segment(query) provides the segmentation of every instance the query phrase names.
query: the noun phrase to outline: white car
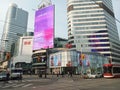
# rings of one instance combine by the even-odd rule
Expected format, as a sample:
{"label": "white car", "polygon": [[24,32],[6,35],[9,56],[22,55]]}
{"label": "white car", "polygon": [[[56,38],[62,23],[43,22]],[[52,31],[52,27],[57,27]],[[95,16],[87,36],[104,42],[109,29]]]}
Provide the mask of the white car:
{"label": "white car", "polygon": [[96,74],[88,74],[88,78],[96,78]]}
{"label": "white car", "polygon": [[103,74],[101,73],[97,73],[96,76],[96,78],[102,78],[103,76]]}

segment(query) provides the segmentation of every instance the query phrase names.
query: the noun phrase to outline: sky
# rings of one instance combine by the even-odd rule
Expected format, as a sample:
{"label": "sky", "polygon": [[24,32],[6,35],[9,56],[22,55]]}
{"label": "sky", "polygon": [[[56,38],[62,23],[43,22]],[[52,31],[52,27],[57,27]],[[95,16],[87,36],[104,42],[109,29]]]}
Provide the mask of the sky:
{"label": "sky", "polygon": [[[28,19],[28,27],[27,31],[34,31],[34,22],[35,10],[37,10],[39,3],[40,5],[41,0],[0,0],[1,1],[0,6],[0,38],[1,38],[3,30],[4,23],[7,11],[10,3],[14,3],[17,4],[18,8],[22,8],[24,10],[28,11],[29,14]],[[68,38],[67,35],[67,20],[66,1],[68,0],[51,0],[52,2],[55,6],[55,37]],[[112,0],[113,2],[113,8],[115,13],[115,17],[120,21],[120,0]],[[120,33],[120,23],[117,23],[117,25],[119,33]]]}

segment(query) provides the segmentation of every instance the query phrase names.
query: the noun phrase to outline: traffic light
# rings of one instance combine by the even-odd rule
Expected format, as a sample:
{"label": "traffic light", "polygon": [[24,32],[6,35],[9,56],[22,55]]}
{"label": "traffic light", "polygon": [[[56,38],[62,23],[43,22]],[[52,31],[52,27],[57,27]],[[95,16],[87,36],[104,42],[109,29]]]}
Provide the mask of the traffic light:
{"label": "traffic light", "polygon": [[4,59],[9,60],[11,57],[10,52],[6,52],[6,58]]}
{"label": "traffic light", "polygon": [[85,59],[85,54],[81,54],[80,59],[83,60]]}

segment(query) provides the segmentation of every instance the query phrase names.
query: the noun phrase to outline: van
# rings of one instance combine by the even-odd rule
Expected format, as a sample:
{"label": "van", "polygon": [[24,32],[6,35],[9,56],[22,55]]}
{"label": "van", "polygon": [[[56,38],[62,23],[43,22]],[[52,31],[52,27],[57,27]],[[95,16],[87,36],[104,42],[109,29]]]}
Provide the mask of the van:
{"label": "van", "polygon": [[22,79],[22,76],[23,72],[22,68],[13,68],[15,69],[11,69],[11,71],[10,78],[13,79]]}

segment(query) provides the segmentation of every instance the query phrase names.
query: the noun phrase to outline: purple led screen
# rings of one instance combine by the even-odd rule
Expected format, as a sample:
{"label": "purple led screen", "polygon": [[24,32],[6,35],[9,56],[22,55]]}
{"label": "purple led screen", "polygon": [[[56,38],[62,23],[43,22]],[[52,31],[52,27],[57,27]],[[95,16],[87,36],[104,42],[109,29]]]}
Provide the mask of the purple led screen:
{"label": "purple led screen", "polygon": [[54,38],[54,5],[52,5],[47,7],[46,7],[37,11],[36,10],[35,17],[34,32],[34,37],[33,46],[33,50],[44,49],[49,48],[53,48],[54,46],[54,40],[53,42]]}

